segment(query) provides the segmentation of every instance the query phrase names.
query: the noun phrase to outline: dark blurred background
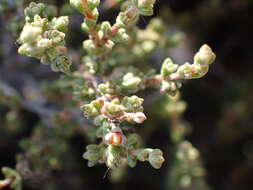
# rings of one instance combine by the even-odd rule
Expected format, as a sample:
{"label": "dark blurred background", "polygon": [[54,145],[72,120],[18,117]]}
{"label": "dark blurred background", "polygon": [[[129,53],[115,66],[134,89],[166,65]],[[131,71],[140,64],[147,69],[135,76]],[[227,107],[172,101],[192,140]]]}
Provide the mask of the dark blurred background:
{"label": "dark blurred background", "polygon": [[[182,31],[186,34],[186,38],[182,45],[183,48],[176,50],[177,59],[191,58],[199,47],[204,43],[210,45],[217,56],[217,60],[211,67],[207,76],[200,80],[189,81],[182,89],[182,98],[189,104],[184,116],[193,126],[193,132],[187,138],[201,153],[206,174],[206,181],[213,190],[253,190],[253,90],[252,86],[253,78],[253,47],[253,21],[253,0],[158,0],[155,6],[155,16],[159,15],[167,24]],[[85,137],[76,135],[70,139],[71,151],[77,166],[73,169],[65,168],[61,171],[55,171],[51,180],[55,180],[62,189],[71,189],[73,181],[77,181],[82,189],[129,189],[133,190],[142,189],[150,190],[159,189],[167,189],[167,172],[170,167],[171,154],[168,143],[169,136],[167,127],[168,123],[164,118],[157,118],[157,128],[147,142],[150,147],[158,147],[165,152],[166,164],[159,170],[155,170],[144,163],[139,164],[133,169],[129,168],[126,176],[119,182],[114,184],[103,178],[106,169],[105,165],[91,168],[86,167],[86,161],[80,158],[88,142]],[[38,64],[29,64],[36,61],[19,56],[16,52],[18,47],[14,43],[17,36],[9,31],[7,24],[9,26],[8,15],[0,17],[0,80],[8,84],[18,91],[22,91],[31,86],[36,86],[36,82],[56,78],[58,74],[51,73],[49,68]],[[15,155],[21,151],[18,144],[19,139],[30,136],[33,128],[38,122],[40,115],[28,106],[23,108],[18,117],[22,120],[23,131],[12,135],[4,130],[3,122],[4,118],[0,116],[0,166],[15,166]],[[74,38],[68,37],[68,45],[75,48],[81,46],[81,42],[85,37],[79,28],[81,20],[80,15],[76,15],[72,23]],[[117,14],[117,10],[109,10],[104,12],[102,19],[114,19]],[[148,23],[150,18],[145,18],[140,20],[139,26],[144,27]],[[0,107],[1,116],[6,115],[7,109],[4,105]],[[65,1],[58,0],[54,2],[61,6]],[[24,189],[40,189],[33,186]],[[152,111],[147,109],[149,114],[152,119]],[[47,183],[46,179],[43,183]]]}

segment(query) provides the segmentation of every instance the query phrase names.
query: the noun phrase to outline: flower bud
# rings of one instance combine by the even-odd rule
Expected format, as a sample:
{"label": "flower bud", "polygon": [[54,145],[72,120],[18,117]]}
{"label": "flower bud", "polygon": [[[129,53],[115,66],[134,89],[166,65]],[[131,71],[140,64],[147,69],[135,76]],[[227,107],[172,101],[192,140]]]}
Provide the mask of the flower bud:
{"label": "flower bud", "polygon": [[137,113],[125,113],[124,116],[125,120],[129,122],[130,122],[139,123],[137,124],[143,123],[143,121],[147,119],[144,113],[140,112],[135,112]]}
{"label": "flower bud", "polygon": [[123,105],[126,112],[136,112],[143,111],[142,102],[143,104],[144,99],[140,98],[136,96],[127,97],[127,96],[123,98],[121,104]]}
{"label": "flower bud", "polygon": [[50,19],[55,16],[57,15],[57,10],[56,6],[50,5],[46,5],[42,3],[37,3],[31,2],[27,8],[26,7],[24,11],[25,15],[25,18],[26,22],[31,23],[35,20],[34,19],[35,15],[38,15],[42,17]]}
{"label": "flower bud", "polygon": [[100,93],[105,94],[113,94],[114,92],[113,85],[112,87],[111,83],[107,82],[106,83],[102,83],[98,85],[98,89]]}
{"label": "flower bud", "polygon": [[51,45],[52,47],[52,40],[48,39],[42,39],[37,42],[37,47],[40,48],[41,48],[45,49],[50,47]]}
{"label": "flower bud", "polygon": [[91,102],[90,104],[96,108],[96,109],[100,110],[104,104],[104,100],[102,98],[98,98],[98,99]]}
{"label": "flower bud", "polygon": [[209,69],[209,65],[204,64],[206,65],[194,64],[192,65],[192,69],[194,72],[192,74],[192,78],[195,79],[203,77],[208,71]]}
{"label": "flower bud", "polygon": [[141,79],[138,77],[134,76],[134,74],[132,73],[128,73],[124,75],[123,78],[122,86],[127,89],[136,89],[141,82]]}
{"label": "flower bud", "polygon": [[43,48],[39,48],[35,45],[27,43],[23,44],[23,45],[19,47],[18,52],[19,54],[24,55],[31,57],[39,57],[43,56],[44,52],[45,49]]}
{"label": "flower bud", "polygon": [[113,36],[113,40],[115,40],[117,42],[123,42],[121,43],[128,41],[129,40],[129,36],[126,32],[126,29],[124,28],[120,28],[116,34],[116,35]]}
{"label": "flower bud", "polygon": [[64,38],[65,40],[65,33],[61,32],[57,30],[51,30],[47,32],[48,38],[49,39],[51,39],[52,40],[54,45],[64,45],[65,41]]}
{"label": "flower bud", "polygon": [[154,149],[153,151],[149,153],[148,162],[149,160],[149,162],[152,166],[153,167],[156,169],[160,169],[162,165],[165,160],[163,156],[163,154],[161,150],[159,149]]}
{"label": "flower bud", "polygon": [[102,99],[96,99],[98,100],[93,100],[90,104],[86,104],[80,107],[81,110],[85,112],[83,113],[88,117],[94,117],[98,116],[102,107],[104,103]]}
{"label": "flower bud", "polygon": [[28,43],[36,41],[36,40],[42,33],[42,28],[35,26],[34,26],[30,24],[26,24],[23,29],[20,36],[19,40],[23,43]]}
{"label": "flower bud", "polygon": [[111,25],[108,21],[104,21],[103,23],[102,21],[101,28],[102,31],[104,36],[108,35],[108,33],[109,33],[111,29]]}
{"label": "flower bud", "polygon": [[34,18],[34,22],[32,22],[32,25],[35,26],[39,27],[43,29],[45,29],[45,28],[48,23],[48,19],[46,18],[42,18],[38,15],[35,15]]}
{"label": "flower bud", "polygon": [[82,13],[84,13],[84,8],[83,1],[81,0],[70,0],[70,5],[72,6]]}
{"label": "flower bud", "polygon": [[194,63],[197,64],[204,64],[202,65],[206,64],[208,65],[213,63],[216,57],[216,56],[213,52],[211,48],[207,45],[206,44],[202,46],[199,51],[195,56],[194,59]]}
{"label": "flower bud", "polygon": [[105,107],[105,111],[107,115],[109,115],[113,117],[117,117],[123,114],[123,107],[124,106],[113,103],[108,103]]}
{"label": "flower bud", "polygon": [[120,27],[121,28],[126,28],[128,24],[129,20],[129,19],[125,13],[121,12],[120,12],[116,19],[116,25]]}
{"label": "flower bud", "polygon": [[30,48],[29,47],[31,46],[26,43],[24,44],[18,48],[18,53],[21,55],[29,55],[30,54],[29,50]]}
{"label": "flower bud", "polygon": [[53,28],[57,30],[65,33],[67,32],[67,28],[69,21],[68,17],[66,16],[60,16],[62,17],[55,18],[52,20],[52,24]]}
{"label": "flower bud", "polygon": [[51,69],[56,72],[60,71],[61,72],[68,74],[69,74],[70,70],[71,62],[67,55],[63,54],[60,54],[56,56],[52,59]]}
{"label": "flower bud", "polygon": [[167,81],[163,80],[162,83],[161,88],[161,92],[163,93],[167,93],[172,96],[175,96],[177,93],[179,88],[181,88],[181,86],[182,86],[180,82],[174,81]]}
{"label": "flower bud", "polygon": [[180,76],[181,77],[185,79],[191,79],[192,75],[194,74],[194,70],[192,70],[192,66],[188,63],[186,63],[182,65],[178,68],[177,72]]}
{"label": "flower bud", "polygon": [[161,68],[161,74],[163,77],[167,77],[175,72],[176,72],[176,71],[178,67],[178,65],[174,64],[172,60],[170,58],[166,58],[163,63],[162,67]]}
{"label": "flower bud", "polygon": [[121,129],[117,127],[115,128],[113,128],[111,132],[107,133],[104,138],[105,142],[110,145],[121,146],[123,146],[127,144],[127,138],[123,134]]}
{"label": "flower bud", "polygon": [[138,124],[143,123],[143,121],[147,119],[144,113],[140,112],[135,112],[137,113],[134,113],[133,117],[133,121],[136,123],[140,123]]}
{"label": "flower bud", "polygon": [[30,23],[34,21],[34,19],[33,21],[35,15],[39,15],[43,12],[43,8],[44,10],[46,6],[44,5],[46,4],[40,3],[31,2],[28,7],[26,7],[24,11],[26,18],[25,17],[26,22],[29,22]]}

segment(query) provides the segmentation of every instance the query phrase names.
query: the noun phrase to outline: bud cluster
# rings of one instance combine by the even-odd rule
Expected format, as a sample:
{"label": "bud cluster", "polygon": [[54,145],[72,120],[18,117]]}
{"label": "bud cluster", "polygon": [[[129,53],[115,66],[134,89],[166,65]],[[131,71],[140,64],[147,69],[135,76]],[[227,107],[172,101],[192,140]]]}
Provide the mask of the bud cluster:
{"label": "bud cluster", "polygon": [[140,143],[140,137],[135,134],[130,134],[127,139],[123,134],[120,128],[115,127],[112,131],[106,134],[105,137],[104,142],[98,145],[91,145],[87,146],[87,151],[83,155],[84,158],[88,160],[88,166],[91,167],[98,163],[106,163],[107,166],[111,168],[116,168],[122,165],[128,164],[131,167],[135,167],[138,160],[142,162],[147,161],[151,164],[151,166],[158,170],[162,165],[165,160],[164,160],[162,151],[158,149],[152,149],[148,148],[146,149],[142,149],[138,148]]}
{"label": "bud cluster", "polygon": [[148,161],[154,168],[159,169],[162,165],[165,160],[164,160],[162,151],[158,149],[152,149],[149,148],[145,149],[140,149],[137,153],[137,159],[141,161]]}
{"label": "bud cluster", "polygon": [[[47,16],[46,6],[40,2],[39,4],[31,3],[30,6],[25,9],[26,23],[22,31],[18,40],[21,45],[18,50],[19,54],[37,58],[44,64],[51,64],[52,69],[55,71],[60,71],[65,73],[69,73],[71,64],[70,60],[68,56],[66,47],[64,47],[65,43],[65,35],[69,21],[67,16],[54,17],[49,21],[50,16]],[[46,17],[40,17],[44,15]]]}
{"label": "bud cluster", "polygon": [[118,98],[112,98],[114,97],[110,95],[106,95],[92,101],[88,104],[82,105],[80,109],[84,111],[84,115],[89,118],[94,117],[100,116],[101,115],[111,120],[116,121],[125,121],[123,120],[133,123],[142,123],[146,118],[145,114],[141,111],[143,111],[142,102],[143,104],[143,99],[136,96],[127,97],[127,96],[120,99]]}
{"label": "bud cluster", "polygon": [[130,6],[125,11],[120,13],[116,19],[116,23],[112,26],[107,20],[101,23],[97,23],[99,15],[99,12],[97,8],[100,4],[100,0],[70,0],[70,4],[82,13],[85,17],[82,24],[82,29],[90,35],[90,39],[83,41],[83,48],[92,56],[100,56],[109,53],[112,49],[116,42],[126,42],[129,38],[126,32],[126,28],[134,19],[135,21],[137,15],[135,10],[134,12]]}
{"label": "bud cluster", "polygon": [[[99,6],[101,0],[70,0],[70,4],[82,13],[85,17],[82,24],[82,29],[89,34],[89,39],[83,42],[83,48],[88,52],[89,56],[102,56],[106,55],[111,52],[116,43],[121,43],[129,41],[129,34],[127,33],[127,29],[133,26],[137,21],[140,15],[149,16],[153,14],[153,6],[156,0],[136,0],[126,1],[122,6],[122,12],[120,12],[116,19],[116,22],[112,25],[107,21],[101,22],[103,23],[98,23],[99,12],[97,7]],[[91,65],[90,58],[85,58],[86,65]]]}
{"label": "bud cluster", "polygon": [[37,3],[31,2],[27,8],[26,7],[24,11],[25,15],[25,21],[29,23],[35,22],[34,21],[34,19],[35,15],[39,15],[40,17],[49,19],[50,20],[54,17],[56,16],[57,12],[57,8],[55,6],[51,5],[46,5],[42,3]]}
{"label": "bud cluster", "polygon": [[178,89],[182,86],[180,82],[177,81],[180,79],[197,79],[202,77],[207,73],[209,69],[209,65],[213,63],[215,59],[216,55],[214,54],[212,50],[209,46],[205,44],[199,50],[195,55],[194,58],[194,63],[192,64],[186,63],[182,65],[178,65],[173,63],[173,61],[169,58],[165,59],[161,68],[162,83],[161,87],[161,91],[167,93],[171,95],[175,95],[178,91]]}
{"label": "bud cluster", "polygon": [[[84,64],[76,65],[76,72],[70,72],[71,62],[67,54],[67,50],[65,46],[65,37],[69,20],[67,16],[55,17],[54,11],[50,12],[44,4],[31,3],[29,7],[25,9],[26,23],[21,33],[18,41],[22,44],[18,51],[20,54],[40,59],[43,64],[51,64],[53,71],[61,71],[67,74],[65,78],[60,78],[57,84],[58,89],[51,88],[59,93],[61,90],[72,91],[73,99],[66,93],[58,101],[62,104],[68,102],[72,107],[79,105],[86,118],[93,118],[96,127],[89,135],[102,139],[99,144],[88,145],[82,157],[88,160],[88,166],[104,163],[111,168],[115,168],[125,165],[135,167],[138,160],[142,162],[147,160],[153,168],[159,169],[165,160],[160,149],[140,148],[140,137],[132,131],[126,129],[128,124],[141,124],[147,119],[142,105],[144,100],[134,94],[156,84],[161,85],[161,91],[176,96],[181,85],[179,79],[191,79],[203,77],[208,70],[209,66],[215,59],[215,55],[209,46],[205,45],[200,48],[199,52],[195,55],[193,64],[186,63],[180,66],[176,64],[169,58],[164,60],[160,74],[156,74],[155,70],[142,63],[152,60],[150,55],[157,49],[175,45],[182,38],[177,36],[168,37],[168,33],[161,19],[152,19],[145,30],[141,30],[135,25],[141,15],[148,16],[153,14],[155,0],[129,0],[122,2],[121,11],[118,15],[114,24],[107,21],[99,22],[99,8],[100,0],[69,0],[71,5],[84,15],[84,19],[81,25],[82,30],[88,34],[88,38],[82,44],[86,54],[80,59]],[[28,153],[32,160],[41,156],[44,160],[42,167],[47,163],[53,167],[58,167],[58,161],[53,154],[49,161],[42,155],[44,146],[43,142],[40,151],[36,149],[37,140],[31,144],[24,141],[23,147],[32,150]],[[185,108],[184,102],[172,101],[167,104],[167,111],[174,116],[178,116],[182,114]],[[60,149],[56,149],[57,143],[51,143],[50,147],[58,156],[68,146],[63,143]],[[70,121],[66,113],[62,117],[55,117],[59,120]]]}

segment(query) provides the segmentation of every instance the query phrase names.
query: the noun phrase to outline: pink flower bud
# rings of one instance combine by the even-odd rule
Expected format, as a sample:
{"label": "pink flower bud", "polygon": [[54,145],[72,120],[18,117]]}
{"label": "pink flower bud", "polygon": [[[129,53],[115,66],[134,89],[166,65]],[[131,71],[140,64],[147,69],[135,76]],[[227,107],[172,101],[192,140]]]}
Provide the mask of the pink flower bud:
{"label": "pink flower bud", "polygon": [[113,128],[111,132],[107,133],[104,138],[104,140],[105,140],[107,144],[119,146],[124,145],[126,145],[127,141],[127,139],[119,127],[114,127],[116,128]]}
{"label": "pink flower bud", "polygon": [[142,122],[147,119],[144,113],[140,112],[135,112],[137,113],[134,113],[133,117],[133,121],[140,124],[140,123],[144,123]]}

